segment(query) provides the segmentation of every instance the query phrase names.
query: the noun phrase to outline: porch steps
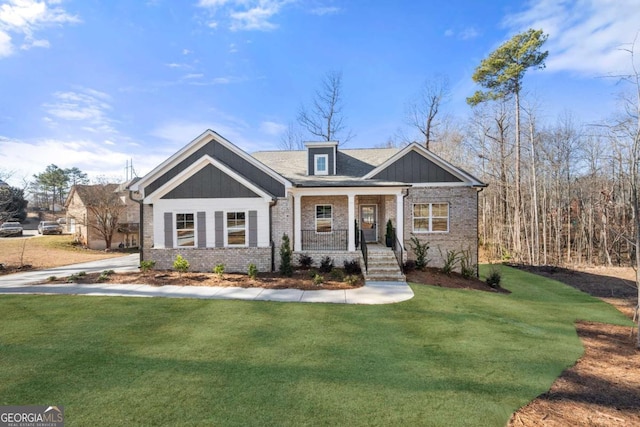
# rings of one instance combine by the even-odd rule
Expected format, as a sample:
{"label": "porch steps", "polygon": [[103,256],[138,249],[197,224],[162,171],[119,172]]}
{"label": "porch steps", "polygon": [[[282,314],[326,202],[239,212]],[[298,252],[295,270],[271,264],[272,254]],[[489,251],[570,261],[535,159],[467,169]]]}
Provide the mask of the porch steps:
{"label": "porch steps", "polygon": [[[393,281],[404,282],[406,279],[399,266],[394,253],[391,249],[380,245],[368,245],[368,271],[364,273],[365,280],[372,281]],[[360,265],[364,266],[363,260]]]}

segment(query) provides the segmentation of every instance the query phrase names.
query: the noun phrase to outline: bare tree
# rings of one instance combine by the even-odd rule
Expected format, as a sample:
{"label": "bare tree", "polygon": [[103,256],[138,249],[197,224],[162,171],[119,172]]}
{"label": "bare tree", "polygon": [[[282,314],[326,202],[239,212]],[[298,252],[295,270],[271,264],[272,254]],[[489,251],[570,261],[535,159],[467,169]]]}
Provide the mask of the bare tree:
{"label": "bare tree", "polygon": [[[344,144],[354,137],[352,133],[346,126],[343,111],[342,86],[342,73],[337,71],[331,71],[326,74],[322,80],[320,89],[316,91],[310,109],[303,106],[299,109],[297,119],[298,123],[312,135],[324,141],[338,141]],[[344,133],[342,141],[338,138]]]}
{"label": "bare tree", "polygon": [[304,149],[303,139],[300,128],[293,123],[289,123],[286,130],[281,138],[279,145],[281,149],[286,150],[300,150]]}
{"label": "bare tree", "polygon": [[118,229],[121,217],[124,215],[126,208],[125,202],[117,192],[118,184],[103,184],[85,185],[79,185],[75,186],[75,190],[79,192],[86,209],[86,215],[74,218],[79,224],[83,224],[89,229],[93,230],[105,240],[106,250],[111,248],[113,236]]}
{"label": "bare tree", "polygon": [[442,105],[450,94],[448,77],[441,75],[437,75],[426,80],[415,99],[408,103],[406,115],[408,123],[419,131],[423,138],[423,142],[426,149],[429,150],[432,142],[437,134],[436,129],[440,123],[437,117],[440,111]]}

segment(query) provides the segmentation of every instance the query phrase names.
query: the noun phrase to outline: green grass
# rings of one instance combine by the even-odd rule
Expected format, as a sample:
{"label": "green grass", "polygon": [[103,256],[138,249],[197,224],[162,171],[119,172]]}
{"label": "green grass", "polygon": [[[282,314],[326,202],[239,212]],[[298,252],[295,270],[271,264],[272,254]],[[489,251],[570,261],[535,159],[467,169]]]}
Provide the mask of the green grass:
{"label": "green grass", "polygon": [[413,285],[415,299],[399,304],[376,306],[260,302],[51,296],[0,296],[0,405],[65,405],[66,425],[214,425],[218,426],[309,425],[427,425],[503,426],[512,412],[549,388],[554,379],[583,353],[573,323],[578,319],[624,324],[631,323],[610,306],[559,283],[503,267],[503,285],[514,292],[508,295]]}

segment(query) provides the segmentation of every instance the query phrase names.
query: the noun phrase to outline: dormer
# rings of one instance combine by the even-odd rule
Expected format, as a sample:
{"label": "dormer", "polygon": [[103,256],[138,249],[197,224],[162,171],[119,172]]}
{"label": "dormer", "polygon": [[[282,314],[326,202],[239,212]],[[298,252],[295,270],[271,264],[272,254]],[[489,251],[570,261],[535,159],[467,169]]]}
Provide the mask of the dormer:
{"label": "dormer", "polygon": [[307,150],[307,174],[311,176],[321,176],[336,175],[337,144],[339,143],[335,141],[328,141],[326,142],[306,142],[305,146]]}

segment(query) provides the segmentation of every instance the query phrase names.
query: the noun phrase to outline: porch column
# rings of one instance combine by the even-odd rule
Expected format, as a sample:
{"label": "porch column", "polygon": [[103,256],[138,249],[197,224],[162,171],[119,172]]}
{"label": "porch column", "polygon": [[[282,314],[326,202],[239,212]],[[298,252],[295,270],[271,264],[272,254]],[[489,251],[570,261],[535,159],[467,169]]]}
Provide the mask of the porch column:
{"label": "porch column", "polygon": [[404,206],[403,204],[404,200],[404,196],[401,192],[396,195],[396,234],[398,240],[404,248]]}
{"label": "porch column", "polygon": [[302,251],[302,242],[301,219],[301,196],[297,194],[293,194],[294,204],[294,251]]}
{"label": "porch column", "polygon": [[348,194],[348,235],[347,239],[348,245],[348,251],[352,252],[356,250],[355,245],[355,232],[356,234],[355,225],[355,194]]}

